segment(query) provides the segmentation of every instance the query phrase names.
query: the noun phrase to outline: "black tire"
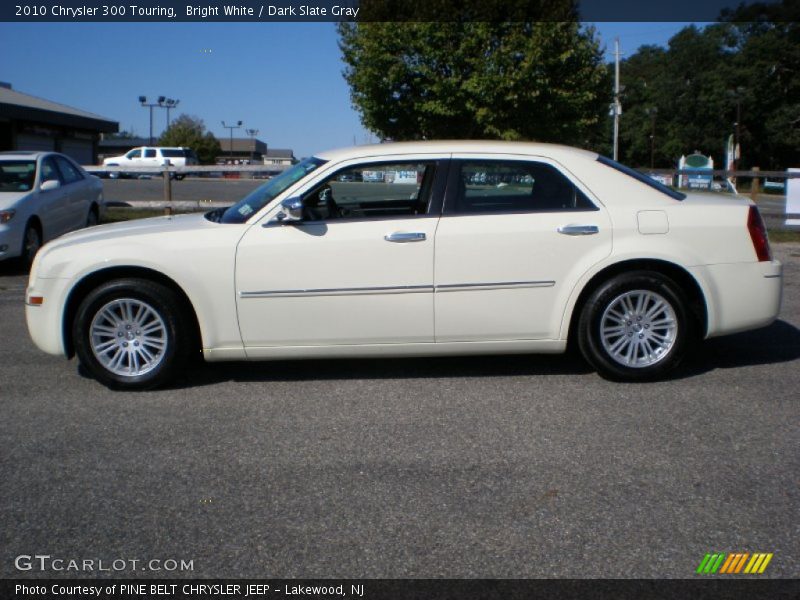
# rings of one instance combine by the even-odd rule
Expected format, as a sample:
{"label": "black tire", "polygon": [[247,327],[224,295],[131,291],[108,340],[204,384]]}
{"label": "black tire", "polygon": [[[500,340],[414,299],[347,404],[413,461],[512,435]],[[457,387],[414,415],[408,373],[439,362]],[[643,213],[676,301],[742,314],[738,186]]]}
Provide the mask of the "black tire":
{"label": "black tire", "polygon": [[88,213],[85,225],[86,228],[98,225],[99,220],[98,215],[98,211],[97,207],[93,205],[90,209],[89,213]]}
{"label": "black tire", "polygon": [[180,181],[184,179],[186,175],[182,174],[175,174],[174,177],[175,180]]}
{"label": "black tire", "polygon": [[[681,363],[694,336],[696,327],[690,315],[685,294],[673,280],[657,272],[647,271],[635,271],[617,275],[602,284],[593,291],[582,308],[577,328],[578,346],[585,359],[602,377],[616,381],[650,381],[663,378]],[[639,298],[644,305],[637,311]],[[624,309],[627,302],[632,310]]]}
{"label": "black tire", "polygon": [[[100,382],[113,389],[134,391],[151,389],[166,385],[185,365],[192,346],[193,335],[182,303],[177,293],[167,286],[145,279],[129,278],[110,281],[92,290],[80,304],[72,325],[72,334],[76,353],[82,366]],[[99,360],[95,348],[117,340],[112,333],[98,335],[109,337],[105,342],[100,342],[101,337],[93,336],[91,330],[93,321],[97,318],[98,322],[108,325],[111,321],[103,321],[99,315],[106,309],[114,311],[116,307],[122,306],[125,302],[138,306],[148,306],[159,319],[153,318],[164,347],[160,351],[149,344],[145,337],[138,337],[137,327],[150,328],[147,324],[136,326],[134,319],[127,319],[119,311],[119,324],[113,328],[119,337],[119,347],[110,348],[110,353],[99,352],[108,360],[119,352],[127,353],[115,370]],[[133,371],[134,360],[138,366],[139,357],[144,351],[154,356],[149,369],[140,368],[138,373]],[[125,324],[126,320],[134,324],[133,329]],[[130,374],[122,374],[125,364]]]}
{"label": "black tire", "polygon": [[30,270],[35,257],[42,245],[42,234],[40,228],[33,222],[29,222],[26,226],[23,236],[21,255],[21,259],[24,266]]}

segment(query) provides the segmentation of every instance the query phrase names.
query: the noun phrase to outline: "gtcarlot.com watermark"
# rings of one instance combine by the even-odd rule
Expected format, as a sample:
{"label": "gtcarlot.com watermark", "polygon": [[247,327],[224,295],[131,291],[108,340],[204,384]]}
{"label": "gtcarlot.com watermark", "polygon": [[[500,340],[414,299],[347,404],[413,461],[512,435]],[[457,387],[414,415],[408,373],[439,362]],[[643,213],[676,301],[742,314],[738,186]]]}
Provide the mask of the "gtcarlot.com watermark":
{"label": "gtcarlot.com watermark", "polygon": [[119,558],[110,559],[88,558],[72,558],[56,557],[49,555],[37,554],[35,555],[20,555],[15,558],[14,563],[15,568],[20,571],[61,572],[121,572],[140,571],[163,572],[189,572],[194,570],[193,560],[165,558],[143,559]]}

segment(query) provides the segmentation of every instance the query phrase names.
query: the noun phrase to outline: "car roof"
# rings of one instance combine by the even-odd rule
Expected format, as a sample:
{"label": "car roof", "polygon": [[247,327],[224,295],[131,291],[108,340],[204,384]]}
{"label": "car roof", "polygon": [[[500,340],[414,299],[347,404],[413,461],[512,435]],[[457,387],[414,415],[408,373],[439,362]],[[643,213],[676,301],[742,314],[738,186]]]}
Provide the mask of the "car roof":
{"label": "car roof", "polygon": [[19,159],[27,159],[36,158],[50,154],[54,154],[53,152],[33,151],[16,150],[14,151],[6,151],[0,152],[0,159],[6,159],[10,160]]}
{"label": "car roof", "polygon": [[465,153],[498,154],[542,155],[554,157],[559,156],[567,156],[588,158],[593,160],[597,158],[597,153],[564,145],[532,142],[517,142],[493,140],[439,140],[435,141],[392,142],[352,147],[329,150],[315,155],[320,158],[326,160],[343,160],[362,157],[377,157],[398,154],[433,153]]}

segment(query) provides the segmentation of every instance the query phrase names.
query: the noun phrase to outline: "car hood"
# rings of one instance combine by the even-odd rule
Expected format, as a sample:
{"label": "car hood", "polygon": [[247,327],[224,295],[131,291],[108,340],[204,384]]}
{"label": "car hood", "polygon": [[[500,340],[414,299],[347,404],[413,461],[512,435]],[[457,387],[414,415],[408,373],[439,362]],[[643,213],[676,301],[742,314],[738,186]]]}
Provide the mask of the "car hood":
{"label": "car hood", "polygon": [[32,191],[24,191],[22,192],[4,192],[0,193],[0,210],[6,210],[12,208],[21,200],[32,193]]}
{"label": "car hood", "polygon": [[73,245],[94,242],[103,242],[114,241],[133,236],[152,234],[167,234],[210,227],[218,225],[207,220],[201,212],[192,214],[165,216],[134,220],[97,226],[66,234],[49,243],[46,247],[48,251]]}

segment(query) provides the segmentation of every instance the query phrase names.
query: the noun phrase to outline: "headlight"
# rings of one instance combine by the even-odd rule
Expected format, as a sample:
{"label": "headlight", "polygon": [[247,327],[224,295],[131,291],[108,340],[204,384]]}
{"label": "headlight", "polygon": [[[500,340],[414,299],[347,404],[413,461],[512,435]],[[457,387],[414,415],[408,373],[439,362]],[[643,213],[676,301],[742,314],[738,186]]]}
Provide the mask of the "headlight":
{"label": "headlight", "polygon": [[9,222],[15,214],[15,210],[6,210],[4,211],[0,211],[0,224],[5,224]]}

